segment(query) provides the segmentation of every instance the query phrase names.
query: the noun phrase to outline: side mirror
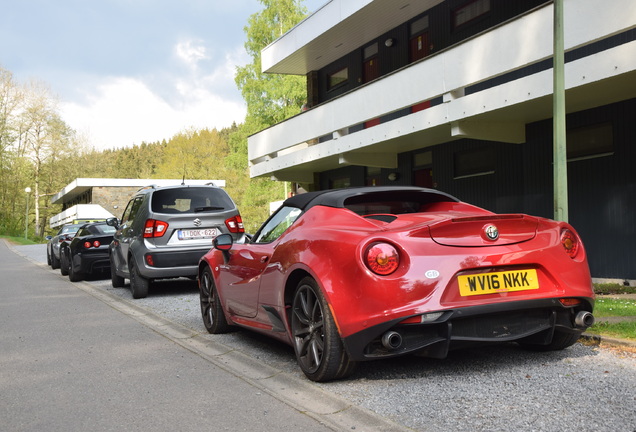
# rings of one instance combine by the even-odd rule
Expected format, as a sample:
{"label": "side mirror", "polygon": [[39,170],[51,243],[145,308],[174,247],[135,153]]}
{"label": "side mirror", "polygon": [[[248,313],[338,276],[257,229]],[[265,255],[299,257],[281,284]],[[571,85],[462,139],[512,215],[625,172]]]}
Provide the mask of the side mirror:
{"label": "side mirror", "polygon": [[110,218],[106,219],[106,224],[113,227],[118,228],[119,226],[119,221],[117,218],[113,217],[114,218]]}
{"label": "side mirror", "polygon": [[231,248],[233,244],[233,237],[229,234],[222,234],[213,239],[213,244],[214,248],[221,251],[229,251]]}
{"label": "side mirror", "polygon": [[52,236],[50,235],[48,235],[44,238],[48,241],[50,241],[52,238]]}

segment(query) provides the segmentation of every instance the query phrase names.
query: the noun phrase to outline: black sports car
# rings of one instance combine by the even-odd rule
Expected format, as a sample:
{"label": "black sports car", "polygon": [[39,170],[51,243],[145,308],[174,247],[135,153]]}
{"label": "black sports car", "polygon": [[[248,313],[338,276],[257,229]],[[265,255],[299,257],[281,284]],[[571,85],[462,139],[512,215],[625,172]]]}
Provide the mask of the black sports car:
{"label": "black sports car", "polygon": [[110,263],[108,249],[116,229],[102,221],[96,223],[88,223],[81,226],[74,237],[70,240],[64,241],[60,247],[61,275],[68,275],[70,280],[74,282],[79,281],[90,275],[99,272],[109,272],[110,268]]}

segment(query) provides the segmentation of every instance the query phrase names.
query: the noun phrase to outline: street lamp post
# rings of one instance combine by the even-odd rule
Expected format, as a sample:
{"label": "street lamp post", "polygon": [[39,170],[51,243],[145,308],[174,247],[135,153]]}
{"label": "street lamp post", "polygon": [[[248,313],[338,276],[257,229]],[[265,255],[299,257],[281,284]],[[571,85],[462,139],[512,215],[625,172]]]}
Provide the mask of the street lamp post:
{"label": "street lamp post", "polygon": [[25,241],[28,237],[28,224],[29,204],[29,195],[31,191],[31,187],[26,187],[24,191],[25,191],[26,195],[26,203],[25,224]]}

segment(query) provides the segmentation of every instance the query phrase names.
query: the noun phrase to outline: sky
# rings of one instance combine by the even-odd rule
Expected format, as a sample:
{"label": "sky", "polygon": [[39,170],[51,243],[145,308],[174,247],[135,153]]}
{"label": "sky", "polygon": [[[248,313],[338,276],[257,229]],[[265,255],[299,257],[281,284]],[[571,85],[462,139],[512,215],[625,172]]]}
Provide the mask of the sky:
{"label": "sky", "polygon": [[[62,119],[93,147],[99,150],[125,147],[169,139],[176,134],[191,129],[215,128],[219,129],[243,122],[247,108],[234,81],[236,66],[243,66],[251,61],[244,48],[246,27],[249,16],[262,9],[262,4],[257,0],[0,0],[0,67],[10,71],[18,83],[37,81],[47,86],[57,101]],[[310,13],[315,11],[328,0],[303,0]]]}

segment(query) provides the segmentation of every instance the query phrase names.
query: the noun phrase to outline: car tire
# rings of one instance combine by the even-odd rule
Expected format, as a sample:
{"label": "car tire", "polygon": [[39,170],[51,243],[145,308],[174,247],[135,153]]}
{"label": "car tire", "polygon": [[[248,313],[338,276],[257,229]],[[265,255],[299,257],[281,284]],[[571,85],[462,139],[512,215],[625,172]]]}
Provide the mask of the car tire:
{"label": "car tire", "polygon": [[61,248],[60,251],[60,271],[62,276],[67,276],[69,272],[69,261],[67,255],[65,251],[65,248]]}
{"label": "car tire", "polygon": [[60,261],[60,259],[55,256],[53,252],[51,255],[51,265],[52,269],[59,269],[61,264]]}
{"label": "car tire", "polygon": [[553,351],[562,350],[574,344],[580,338],[580,334],[561,331],[555,330],[552,340],[549,344],[546,345],[534,344],[519,342],[519,345],[528,350],[537,351]]}
{"label": "car tire", "polygon": [[121,277],[116,274],[116,268],[111,254],[110,259],[110,265],[111,283],[113,288],[121,288],[125,286],[125,278]]}
{"label": "car tire", "polygon": [[47,246],[47,265],[52,266],[51,255],[50,250]]}
{"label": "car tire", "polygon": [[69,261],[68,272],[69,280],[72,282],[78,282],[82,280],[84,275],[80,272],[74,270],[74,266],[72,264],[72,259],[70,256],[68,260]]}
{"label": "car tire", "polygon": [[302,371],[310,380],[320,382],[344,378],[350,375],[355,370],[357,363],[351,360],[345,349],[329,307],[315,280],[310,277],[306,277],[299,283],[293,298],[291,318],[291,329],[294,347],[298,363]]}
{"label": "car tire", "polygon": [[201,273],[199,285],[201,311],[204,325],[209,333],[214,334],[220,334],[229,332],[230,328],[225,317],[220,300],[210,269],[207,266]]}
{"label": "car tire", "polygon": [[145,278],[140,274],[137,266],[132,258],[129,263],[130,277],[130,288],[133,299],[138,299],[147,297],[149,289],[149,280]]}

